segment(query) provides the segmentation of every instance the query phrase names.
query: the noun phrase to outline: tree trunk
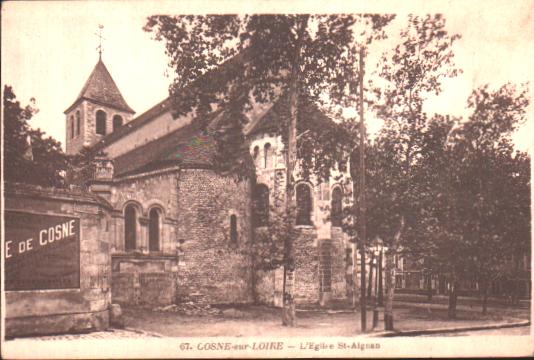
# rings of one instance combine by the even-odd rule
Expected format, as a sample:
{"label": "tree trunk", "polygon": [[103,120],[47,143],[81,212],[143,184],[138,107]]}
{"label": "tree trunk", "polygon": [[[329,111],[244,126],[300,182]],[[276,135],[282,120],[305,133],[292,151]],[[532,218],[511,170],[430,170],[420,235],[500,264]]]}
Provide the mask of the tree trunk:
{"label": "tree trunk", "polygon": [[[257,259],[257,258],[253,250],[252,249],[251,266],[251,284],[251,288],[253,303],[255,304],[259,304],[259,297],[257,289],[257,282],[258,270],[256,265]],[[254,240],[253,238],[253,242],[254,244]]]}
{"label": "tree trunk", "polygon": [[394,321],[393,306],[395,286],[395,263],[394,258],[396,254],[399,241],[402,235],[404,228],[405,221],[402,215],[399,228],[392,240],[390,247],[386,253],[386,264],[385,268],[386,286],[386,299],[384,311],[384,316],[385,330],[389,331],[394,330]]}
{"label": "tree trunk", "polygon": [[367,294],[367,298],[370,299],[372,295],[373,283],[373,274],[374,264],[373,266],[374,258],[374,253],[371,253],[371,256],[369,264],[369,276]]}
{"label": "tree trunk", "polygon": [[482,282],[482,293],[483,297],[482,302],[482,314],[487,314],[487,308],[488,290],[488,282],[485,278]]}
{"label": "tree trunk", "polygon": [[358,285],[359,284],[358,280],[358,262],[357,264],[358,256],[358,250],[356,245],[354,243],[353,247],[352,256],[353,265],[352,270],[352,305],[355,310],[359,302],[360,295],[359,291],[360,289]]}
{"label": "tree trunk", "polygon": [[520,261],[519,263],[520,256],[515,255],[513,258],[515,271],[514,272],[514,279],[512,283],[513,284],[512,291],[512,305],[517,306],[519,305],[519,282],[517,279],[520,273],[519,268],[520,270]]}
{"label": "tree trunk", "polygon": [[285,239],[284,248],[284,267],[282,324],[286,326],[296,326],[296,316],[294,300],[294,291],[293,286],[295,258],[294,260],[293,238],[296,234],[292,231],[295,221],[293,206],[294,185],[293,178],[293,172],[295,163],[296,151],[296,130],[298,98],[296,77],[295,76],[290,88],[290,123],[288,129],[288,148],[286,152],[286,213],[288,216],[288,220],[291,224],[290,230]]}
{"label": "tree trunk", "polygon": [[381,250],[379,255],[378,274],[378,305],[381,306],[383,305],[383,270],[382,266],[383,256],[383,250]]}
{"label": "tree trunk", "polygon": [[395,253],[392,248],[386,251],[386,260],[384,272],[385,278],[385,282],[386,298],[384,310],[384,322],[385,330],[393,330],[393,303],[395,283],[395,265],[394,261]]}
{"label": "tree trunk", "polygon": [[455,319],[456,317],[457,294],[457,282],[454,276],[450,284],[449,298],[448,307],[448,318],[451,319]]}
{"label": "tree trunk", "polygon": [[432,288],[432,273],[429,272],[428,276],[427,274],[427,300],[428,302],[432,302],[433,291]]}
{"label": "tree trunk", "polygon": [[512,280],[512,304],[513,306],[517,306],[519,302],[518,299],[518,283],[516,279]]}
{"label": "tree trunk", "polygon": [[295,218],[293,208],[294,183],[293,178],[293,173],[295,168],[297,155],[297,125],[299,101],[299,92],[298,92],[300,65],[301,50],[303,38],[303,34],[307,25],[308,18],[306,15],[301,21],[297,31],[298,37],[295,49],[295,57],[292,66],[289,90],[289,105],[290,117],[288,127],[288,139],[286,155],[286,214],[288,215],[290,224],[290,230],[286,237],[284,245],[284,269],[283,292],[282,324],[291,327],[296,325],[296,316],[294,298],[294,278],[295,263],[293,241],[294,232],[292,230],[295,223]]}
{"label": "tree trunk", "polygon": [[361,267],[360,287],[361,285],[360,295],[361,331],[365,333],[367,325],[366,317],[367,311],[365,293],[365,274],[366,270],[365,257],[365,247],[367,238],[366,231],[366,211],[365,164],[365,144],[366,134],[364,118],[364,99],[363,94],[364,88],[363,84],[364,70],[364,48],[361,46],[359,54],[359,109],[360,124],[359,125],[360,134],[359,149],[359,211],[358,222],[359,246],[361,261],[360,267]]}

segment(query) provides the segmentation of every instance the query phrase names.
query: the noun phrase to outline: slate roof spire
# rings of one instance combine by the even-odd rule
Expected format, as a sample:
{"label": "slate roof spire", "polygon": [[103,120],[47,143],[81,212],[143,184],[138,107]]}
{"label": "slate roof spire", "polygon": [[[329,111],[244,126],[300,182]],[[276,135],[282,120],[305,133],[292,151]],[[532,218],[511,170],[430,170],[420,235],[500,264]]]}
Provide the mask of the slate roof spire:
{"label": "slate roof spire", "polygon": [[102,60],[100,55],[97,63],[89,77],[75,101],[64,113],[67,113],[80,102],[84,100],[91,101],[98,104],[107,106],[133,114],[135,111],[127,104],[118,88]]}

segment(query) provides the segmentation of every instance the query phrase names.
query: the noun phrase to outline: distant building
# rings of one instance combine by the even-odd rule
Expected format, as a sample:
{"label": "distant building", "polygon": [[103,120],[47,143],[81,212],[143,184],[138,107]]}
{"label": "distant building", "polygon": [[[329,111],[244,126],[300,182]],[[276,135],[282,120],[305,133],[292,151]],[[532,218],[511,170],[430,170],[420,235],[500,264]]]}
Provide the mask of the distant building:
{"label": "distant building", "polygon": [[[414,260],[408,255],[401,256],[397,254],[395,262],[396,266],[395,273],[395,277],[396,281],[395,285],[398,292],[402,292],[426,294],[430,291],[434,294],[443,295],[447,295],[451,287],[446,275],[426,266],[424,260]],[[529,254],[524,254],[518,259],[509,259],[507,263],[508,270],[507,274],[503,274],[495,273],[491,275],[491,279],[488,285],[488,296],[503,297],[522,299],[527,299],[531,297],[531,277],[530,258]],[[480,296],[482,283],[473,275],[464,277],[458,281],[458,290],[460,295],[471,296]],[[512,271],[515,275],[512,280],[509,278]]]}

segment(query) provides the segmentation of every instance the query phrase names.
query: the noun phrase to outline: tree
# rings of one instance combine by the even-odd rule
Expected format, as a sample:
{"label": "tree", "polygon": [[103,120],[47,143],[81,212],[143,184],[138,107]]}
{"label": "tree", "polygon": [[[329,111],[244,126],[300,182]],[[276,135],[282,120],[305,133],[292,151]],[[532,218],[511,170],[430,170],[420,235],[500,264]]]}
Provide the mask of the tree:
{"label": "tree", "polygon": [[66,183],[70,186],[72,185],[83,189],[87,189],[87,183],[94,178],[95,170],[95,158],[100,157],[107,157],[107,154],[101,150],[96,152],[92,147],[84,146],[75,154],[67,157],[68,167],[66,174]]}
{"label": "tree", "polygon": [[[294,224],[294,179],[297,160],[297,134],[300,122],[306,122],[303,105],[305,101],[321,104],[321,94],[327,93],[336,99],[344,96],[354,73],[356,56],[353,26],[358,22],[368,24],[370,34],[379,34],[392,17],[373,15],[354,16],[350,15],[261,15],[245,16],[224,15],[220,16],[150,16],[144,30],[155,32],[156,40],[166,40],[166,52],[170,59],[170,66],[175,70],[175,79],[170,89],[178,114],[184,114],[194,110],[198,118],[203,119],[215,108],[229,111],[234,114],[245,114],[253,109],[256,104],[272,103],[281,98],[288,99],[288,116],[280,119],[279,133],[284,141],[286,165],[285,212]],[[295,308],[292,288],[285,286],[294,269],[293,231],[288,231],[285,239],[283,324],[293,326],[295,322]],[[212,71],[218,67],[217,76],[207,76]],[[240,131],[240,126],[233,126],[234,131]],[[305,155],[311,158],[315,157],[313,152]],[[235,159],[239,158],[239,151],[235,151]],[[247,116],[239,117],[246,123]],[[318,143],[313,149],[321,148]]]}
{"label": "tree", "polygon": [[51,137],[46,137],[40,129],[32,130],[27,122],[38,112],[34,105],[35,99],[31,99],[32,104],[22,107],[14,94],[12,87],[5,85],[3,99],[4,137],[4,171],[5,181],[20,182],[44,186],[54,186],[59,187],[64,186],[63,172],[67,166],[66,158],[61,148],[61,144]]}
{"label": "tree", "polygon": [[[497,269],[496,272],[501,272],[503,278],[513,283],[512,296],[512,303],[517,305],[519,299],[517,286],[520,281],[524,281],[528,284],[531,280],[531,274],[523,268],[523,260],[528,264],[531,260],[531,179],[530,175],[531,159],[527,153],[516,152],[512,158],[507,158],[506,167],[497,169],[507,176],[503,187],[497,190],[500,195],[504,198],[499,204],[501,227],[504,231],[500,235],[500,240],[506,243],[508,251],[503,254],[506,260],[504,269]],[[487,292],[483,294],[487,296]]]}
{"label": "tree", "polygon": [[494,91],[490,91],[487,85],[473,91],[468,100],[468,107],[472,112],[465,121],[457,122],[444,127],[440,137],[434,136],[437,141],[431,142],[427,133],[424,164],[427,168],[426,176],[433,185],[428,203],[434,199],[440,199],[429,212],[437,221],[435,225],[427,234],[429,249],[433,249],[431,254],[435,261],[442,264],[441,270],[447,274],[452,288],[449,295],[449,317],[455,317],[457,279],[474,277],[480,283],[483,300],[483,312],[486,312],[487,287],[491,281],[504,274],[512,274],[518,267],[512,268],[509,260],[520,257],[528,247],[530,230],[529,221],[529,200],[528,156],[520,153],[514,154],[511,134],[524,119],[528,102],[526,88],[518,89],[509,83]]}
{"label": "tree", "polygon": [[419,225],[418,230],[418,236],[404,245],[414,258],[423,258],[428,262],[432,263],[432,270],[446,276],[450,286],[449,291],[449,315],[454,318],[453,311],[456,305],[457,289],[458,280],[465,274],[468,262],[464,255],[466,250],[461,231],[457,231],[457,216],[456,210],[461,206],[460,201],[465,200],[456,196],[456,189],[460,187],[461,182],[458,176],[457,165],[461,163],[459,156],[462,152],[453,152],[448,145],[450,137],[455,125],[460,119],[436,115],[431,120],[427,129],[422,136],[421,149],[421,157],[415,171],[420,191],[420,212],[416,214]]}
{"label": "tree", "polygon": [[416,187],[418,182],[414,178],[414,169],[421,153],[421,135],[428,126],[428,117],[423,110],[423,103],[430,94],[439,95],[443,78],[456,76],[459,70],[454,67],[452,45],[460,36],[447,34],[444,17],[438,14],[422,16],[408,15],[408,26],[399,33],[403,42],[395,46],[392,52],[382,57],[380,75],[385,84],[380,93],[380,103],[377,107],[378,115],[386,122],[377,141],[394,153],[389,156],[393,161],[387,161],[390,166],[383,169],[392,195],[389,217],[377,214],[382,223],[395,224],[395,231],[394,235],[384,239],[387,247],[385,275],[387,294],[385,309],[385,326],[389,331],[393,327],[394,266],[393,258],[402,244],[412,239],[407,233],[416,232],[417,222],[414,215],[418,210],[419,193]]}
{"label": "tree", "polygon": [[421,138],[421,155],[414,172],[419,187],[420,211],[413,214],[419,225],[416,233],[412,233],[412,241],[404,243],[411,253],[431,260],[433,270],[445,275],[449,283],[449,318],[456,317],[457,288],[460,280],[476,280],[481,286],[484,313],[487,308],[487,287],[490,282],[513,270],[508,260],[528,248],[529,238],[529,200],[528,158],[523,154],[514,154],[510,136],[518,123],[523,120],[527,103],[525,90],[517,91],[515,87],[509,84],[493,92],[489,91],[487,86],[475,90],[467,102],[472,112],[467,119],[433,116]]}
{"label": "tree", "polygon": [[469,270],[479,282],[482,300],[482,312],[487,313],[487,301],[489,285],[496,280],[510,283],[512,301],[515,305],[517,298],[517,283],[521,276],[521,264],[525,255],[529,254],[530,236],[530,185],[529,170],[530,160],[527,154],[513,151],[511,144],[502,144],[481,157],[482,164],[475,168],[482,168],[482,172],[476,174],[480,189],[471,189],[471,198],[477,198],[477,211],[471,223],[475,225],[476,232],[471,232],[471,245],[473,249],[469,252],[470,264]]}

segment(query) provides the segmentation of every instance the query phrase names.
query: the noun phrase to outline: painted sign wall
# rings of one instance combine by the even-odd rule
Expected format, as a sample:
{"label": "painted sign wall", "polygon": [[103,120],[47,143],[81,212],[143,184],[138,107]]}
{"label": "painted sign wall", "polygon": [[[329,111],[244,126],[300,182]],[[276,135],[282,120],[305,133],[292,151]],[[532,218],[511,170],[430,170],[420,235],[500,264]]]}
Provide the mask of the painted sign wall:
{"label": "painted sign wall", "polygon": [[68,289],[80,287],[80,222],[79,218],[35,214],[11,211],[5,211],[5,239],[4,243],[5,271],[5,291],[18,290]]}

